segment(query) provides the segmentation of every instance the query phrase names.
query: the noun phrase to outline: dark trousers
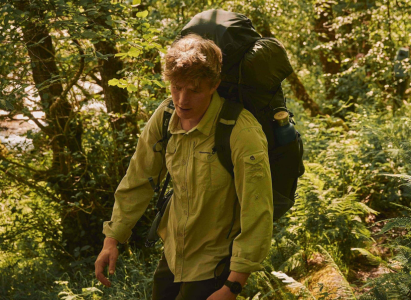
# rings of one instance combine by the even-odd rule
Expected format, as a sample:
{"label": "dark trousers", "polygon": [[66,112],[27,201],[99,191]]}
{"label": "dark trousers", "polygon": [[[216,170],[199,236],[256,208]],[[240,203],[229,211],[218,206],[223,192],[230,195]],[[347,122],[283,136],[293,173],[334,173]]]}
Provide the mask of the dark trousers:
{"label": "dark trousers", "polygon": [[[216,287],[216,282],[214,278],[200,281],[184,282],[174,283],[174,275],[170,270],[164,254],[164,251],[158,265],[158,266],[154,274],[154,282],[153,287],[152,300],[206,300],[209,296],[222,287]],[[226,269],[221,275],[222,283],[228,278],[230,271]]]}

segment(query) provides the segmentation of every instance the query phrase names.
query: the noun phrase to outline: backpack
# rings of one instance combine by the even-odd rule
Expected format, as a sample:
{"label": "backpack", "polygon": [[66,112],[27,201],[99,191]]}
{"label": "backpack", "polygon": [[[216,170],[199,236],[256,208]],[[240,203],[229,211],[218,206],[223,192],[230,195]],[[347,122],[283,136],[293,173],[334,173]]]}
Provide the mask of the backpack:
{"label": "backpack", "polygon": [[219,46],[223,53],[222,80],[217,92],[226,100],[220,113],[215,136],[215,147],[219,160],[233,177],[233,165],[231,160],[230,135],[242,108],[249,110],[261,125],[267,139],[273,190],[274,216],[273,221],[277,220],[282,216],[293,206],[296,192],[298,177],[302,176],[305,170],[302,159],[303,151],[303,145],[299,132],[294,141],[284,146],[277,146],[274,130],[275,123],[274,114],[280,111],[287,111],[292,119],[293,114],[286,108],[286,102],[281,85],[281,82],[293,72],[292,68],[283,45],[276,38],[263,38],[257,33],[249,19],[242,14],[225,11],[221,9],[211,9],[195,15],[185,26],[182,30],[180,36],[184,36],[192,32],[212,40]]}
{"label": "backpack", "polygon": [[[267,139],[272,182],[274,212],[273,221],[277,220],[282,216],[293,206],[298,179],[305,171],[302,159],[303,151],[303,145],[300,135],[297,130],[295,140],[284,146],[278,146],[274,133],[274,113],[281,111],[287,111],[292,119],[293,114],[288,111],[282,88],[280,83],[293,72],[285,50],[282,44],[276,38],[262,38],[255,30],[250,20],[242,14],[213,9],[198,14],[185,26],[179,36],[184,36],[190,33],[195,33],[212,40],[219,46],[223,53],[222,80],[217,90],[220,96],[226,99],[219,115],[215,137],[215,146],[213,150],[217,152],[219,160],[229,173],[234,176],[231,158],[230,136],[236,121],[243,108],[249,110],[261,125]],[[157,202],[158,213],[149,234],[156,237],[156,230],[172,193],[164,194],[171,176],[167,173],[166,179]],[[167,143],[170,136],[168,126],[174,107],[171,100],[164,111],[162,130],[161,149],[166,149]],[[153,245],[158,238],[147,240],[146,245]],[[151,178],[152,187],[159,192],[159,182],[156,187]],[[230,235],[235,215],[233,214],[232,225],[226,238]],[[218,264],[225,264],[227,268],[227,259]],[[232,248],[230,244],[230,257]],[[152,148],[155,152],[156,145]],[[290,122],[295,124],[291,118]]]}

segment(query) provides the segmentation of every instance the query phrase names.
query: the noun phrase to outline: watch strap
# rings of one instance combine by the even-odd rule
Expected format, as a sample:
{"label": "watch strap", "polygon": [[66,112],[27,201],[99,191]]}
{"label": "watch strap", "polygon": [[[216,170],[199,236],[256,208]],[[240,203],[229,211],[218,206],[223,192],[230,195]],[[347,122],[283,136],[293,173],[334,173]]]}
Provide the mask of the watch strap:
{"label": "watch strap", "polygon": [[224,284],[225,285],[229,287],[231,292],[235,294],[237,294],[241,293],[242,289],[242,285],[238,282],[236,281],[232,282],[228,280],[226,280]]}

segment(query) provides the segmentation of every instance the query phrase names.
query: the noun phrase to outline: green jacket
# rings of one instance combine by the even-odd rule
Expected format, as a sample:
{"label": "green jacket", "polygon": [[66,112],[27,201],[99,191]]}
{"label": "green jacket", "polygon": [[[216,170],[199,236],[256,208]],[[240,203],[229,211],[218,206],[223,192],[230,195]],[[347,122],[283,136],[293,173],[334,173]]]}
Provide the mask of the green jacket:
{"label": "green jacket", "polygon": [[[218,160],[217,154],[212,152],[217,119],[224,100],[215,92],[208,108],[200,122],[188,132],[181,128],[179,117],[174,112],[171,118],[169,128],[172,135],[168,143],[165,153],[154,152],[152,146],[162,138],[161,131],[163,113],[168,101],[164,101],[153,114],[142,133],[126,174],[115,192],[115,201],[111,221],[104,222],[103,234],[124,243],[130,238],[132,228],[144,213],[153,195],[153,190],[147,178],[152,177],[156,181],[162,168],[161,178],[166,174],[163,161],[172,177],[174,193],[166,209],[157,232],[164,243],[164,252],[170,269],[175,276],[174,282],[198,281],[213,278],[216,265],[224,257],[229,255],[229,246],[234,234],[241,228],[241,232],[234,240],[230,267],[232,271],[248,273],[264,269],[261,264],[270,250],[272,234],[273,206],[271,176],[267,151],[267,141],[260,125],[251,113],[243,109],[234,127],[230,140],[234,170],[234,180]],[[236,203],[235,220],[230,237],[225,239],[232,222],[234,202]]]}

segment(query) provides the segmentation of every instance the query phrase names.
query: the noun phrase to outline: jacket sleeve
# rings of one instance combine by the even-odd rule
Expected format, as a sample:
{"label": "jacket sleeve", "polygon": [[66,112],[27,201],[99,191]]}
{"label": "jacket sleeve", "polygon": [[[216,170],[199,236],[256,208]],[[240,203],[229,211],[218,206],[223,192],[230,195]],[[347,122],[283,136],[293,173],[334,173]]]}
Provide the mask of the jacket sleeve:
{"label": "jacket sleeve", "polygon": [[273,201],[271,175],[268,156],[266,136],[260,127],[253,127],[243,129],[236,134],[236,136],[231,138],[232,159],[234,166],[235,187],[240,207],[240,219],[241,233],[234,239],[233,244],[230,270],[238,272],[249,273],[263,269],[261,263],[267,255],[271,246],[272,233],[273,227]]}
{"label": "jacket sleeve", "polygon": [[166,170],[164,159],[164,152],[154,152],[153,145],[161,139],[162,121],[164,108],[165,104],[165,100],[154,113],[144,128],[138,141],[136,150],[130,161],[126,174],[122,179],[114,194],[115,200],[111,220],[103,223],[103,232],[106,237],[111,237],[115,239],[120,243],[124,243],[130,238],[132,229],[148,207],[149,203],[153,196],[154,192],[149,180],[151,176],[156,184],[160,173],[160,182],[164,177]]}

